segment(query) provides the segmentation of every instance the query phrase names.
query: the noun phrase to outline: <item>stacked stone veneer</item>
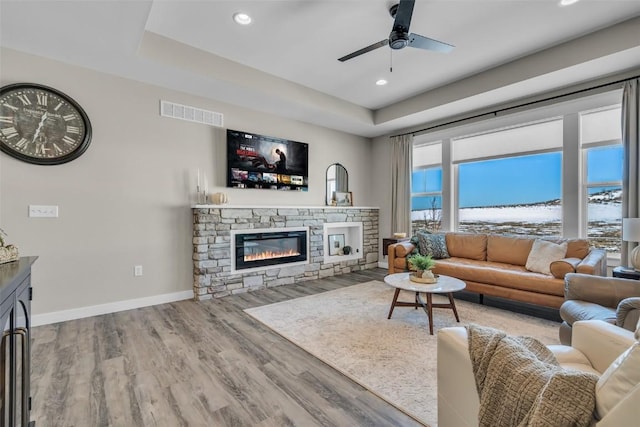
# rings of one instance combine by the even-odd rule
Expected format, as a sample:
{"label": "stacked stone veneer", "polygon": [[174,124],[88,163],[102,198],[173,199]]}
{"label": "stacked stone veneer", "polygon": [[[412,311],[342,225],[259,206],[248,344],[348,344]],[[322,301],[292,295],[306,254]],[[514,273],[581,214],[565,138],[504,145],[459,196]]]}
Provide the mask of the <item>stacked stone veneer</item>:
{"label": "stacked stone veneer", "polygon": [[[378,264],[378,227],[379,211],[375,208],[266,208],[194,207],[193,215],[194,296],[198,300],[226,296],[232,294],[337,275],[365,269],[377,268]],[[268,268],[263,270],[247,272],[231,272],[231,261],[232,251],[230,237],[230,230],[264,229],[309,226],[309,264]],[[360,259],[339,262],[325,263],[323,250],[323,224],[339,222],[363,222],[363,251]]]}

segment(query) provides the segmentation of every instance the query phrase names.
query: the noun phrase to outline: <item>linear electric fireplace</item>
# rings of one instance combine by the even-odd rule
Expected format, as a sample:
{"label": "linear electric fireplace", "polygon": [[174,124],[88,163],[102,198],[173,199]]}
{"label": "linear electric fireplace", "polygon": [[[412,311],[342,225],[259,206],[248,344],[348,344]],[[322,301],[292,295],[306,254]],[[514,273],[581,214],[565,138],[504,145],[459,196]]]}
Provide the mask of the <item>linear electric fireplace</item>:
{"label": "linear electric fireplace", "polygon": [[308,228],[292,228],[290,229],[268,229],[235,231],[232,235],[232,257],[235,262],[233,267],[235,271],[284,265],[295,263],[299,264],[308,262]]}

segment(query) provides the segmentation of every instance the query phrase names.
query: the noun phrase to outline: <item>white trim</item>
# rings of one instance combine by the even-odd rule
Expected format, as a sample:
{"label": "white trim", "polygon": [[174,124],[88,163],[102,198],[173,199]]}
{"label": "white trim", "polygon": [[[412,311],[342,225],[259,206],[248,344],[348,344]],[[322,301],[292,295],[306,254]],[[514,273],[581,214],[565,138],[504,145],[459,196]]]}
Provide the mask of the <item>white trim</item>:
{"label": "white trim", "polygon": [[32,317],[32,326],[38,326],[56,323],[71,320],[78,319],[144,307],[189,299],[193,299],[194,294],[192,289],[187,291],[183,291],[134,299],[84,307],[34,315]]}

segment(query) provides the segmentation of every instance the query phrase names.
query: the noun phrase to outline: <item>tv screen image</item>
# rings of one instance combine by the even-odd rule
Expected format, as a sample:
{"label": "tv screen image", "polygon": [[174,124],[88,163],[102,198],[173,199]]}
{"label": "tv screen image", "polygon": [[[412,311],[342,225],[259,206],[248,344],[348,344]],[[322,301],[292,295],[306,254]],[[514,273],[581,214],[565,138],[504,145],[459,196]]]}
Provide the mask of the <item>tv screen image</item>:
{"label": "tv screen image", "polygon": [[296,141],[227,129],[227,186],[237,188],[249,188],[308,191],[308,144]]}

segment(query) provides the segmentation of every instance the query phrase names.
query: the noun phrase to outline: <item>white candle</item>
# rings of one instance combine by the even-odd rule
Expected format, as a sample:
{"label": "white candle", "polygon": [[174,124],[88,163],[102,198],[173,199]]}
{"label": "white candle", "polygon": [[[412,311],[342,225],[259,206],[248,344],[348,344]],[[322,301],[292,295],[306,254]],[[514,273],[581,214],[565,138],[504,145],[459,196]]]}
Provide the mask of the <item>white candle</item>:
{"label": "white candle", "polygon": [[204,192],[205,196],[207,195],[208,191],[208,186],[207,177],[205,173],[204,175]]}
{"label": "white candle", "polygon": [[200,171],[198,167],[197,172],[197,188],[200,188]]}

